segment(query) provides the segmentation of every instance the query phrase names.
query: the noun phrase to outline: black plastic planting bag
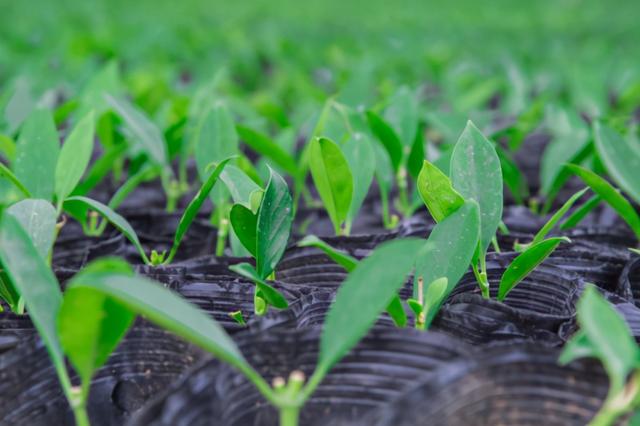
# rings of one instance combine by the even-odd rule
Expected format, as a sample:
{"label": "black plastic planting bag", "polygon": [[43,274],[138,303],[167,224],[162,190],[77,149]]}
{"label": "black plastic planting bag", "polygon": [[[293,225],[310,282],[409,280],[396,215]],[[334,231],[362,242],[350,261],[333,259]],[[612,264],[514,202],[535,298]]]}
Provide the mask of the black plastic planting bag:
{"label": "black plastic planting bag", "polygon": [[437,370],[419,385],[407,391],[394,402],[369,415],[363,424],[379,426],[444,426],[475,425],[479,426],[514,425],[582,426],[588,423],[600,407],[608,389],[608,379],[599,363],[593,360],[580,360],[565,366],[557,365],[560,350],[537,344],[520,344],[500,346],[484,350],[471,361],[452,363]]}
{"label": "black plastic planting bag", "polygon": [[[384,405],[448,362],[470,357],[470,347],[441,334],[420,332],[410,329],[377,328],[370,332],[349,355],[334,367],[301,411],[300,425],[319,425],[364,424],[358,423],[366,412]],[[268,404],[248,381],[233,369],[212,360],[195,369],[184,379],[170,388],[167,393],[145,407],[129,425],[215,425],[236,426],[255,425],[266,426],[279,424],[276,410]],[[245,357],[268,381],[277,376],[286,376],[293,370],[300,369],[309,377],[316,364],[320,327],[296,330],[273,329],[268,333],[248,333],[237,338]]]}
{"label": "black plastic planting bag", "polygon": [[[92,426],[111,426],[122,425],[127,417],[140,408],[147,400],[161,392],[202,356],[202,352],[165,331],[149,325],[139,320],[109,359],[106,365],[98,370],[92,382],[88,407]],[[2,425],[53,425],[74,425],[73,415],[59,385],[58,379],[45,347],[36,335],[24,339],[10,350],[0,354],[0,400],[4,407],[10,408],[3,413]]]}

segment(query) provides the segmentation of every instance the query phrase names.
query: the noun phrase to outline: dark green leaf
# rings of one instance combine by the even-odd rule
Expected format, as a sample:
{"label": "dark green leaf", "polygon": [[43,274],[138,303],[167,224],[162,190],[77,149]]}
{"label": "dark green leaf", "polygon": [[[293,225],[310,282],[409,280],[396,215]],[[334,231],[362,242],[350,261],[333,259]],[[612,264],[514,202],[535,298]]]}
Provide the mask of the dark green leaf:
{"label": "dark green leaf", "polygon": [[503,301],[509,292],[552,253],[559,244],[563,242],[571,242],[567,237],[554,237],[532,245],[514,259],[503,274],[499,285],[498,300]]}
{"label": "dark green leaf", "polygon": [[334,226],[337,235],[341,233],[341,225],[346,219],[351,205],[353,194],[353,177],[348,163],[339,147],[333,142],[325,138],[319,138],[311,141],[309,164],[314,183]]}
{"label": "dark green leaf", "polygon": [[241,125],[237,125],[236,129],[240,138],[255,151],[271,161],[278,166],[281,170],[294,177],[298,176],[299,173],[296,160],[276,143],[268,137],[249,128]]}
{"label": "dark green leaf", "polygon": [[403,159],[403,146],[398,136],[391,126],[375,113],[372,111],[367,111],[366,114],[369,125],[372,131],[385,148],[390,159],[394,171],[397,171],[401,166]]}
{"label": "dark green leaf", "polygon": [[588,169],[572,164],[567,164],[566,168],[582,179],[589,187],[612,207],[631,228],[638,238],[640,238],[640,218],[630,203],[612,186],[604,179]]}
{"label": "dark green leaf", "polygon": [[272,306],[279,309],[283,309],[288,307],[288,303],[283,295],[269,284],[257,274],[256,270],[249,263],[242,263],[230,266],[229,269],[253,281],[256,285],[262,298]]}
{"label": "dark green leaf", "polygon": [[421,239],[410,238],[390,241],[379,246],[351,272],[339,289],[325,320],[320,346],[320,354],[317,369],[321,372],[326,372],[348,352],[366,333],[369,328],[374,324],[380,313],[384,311],[402,286],[413,268],[416,256],[425,246],[426,242]]}
{"label": "dark green leaf", "polygon": [[640,143],[630,137],[625,138],[613,129],[603,124],[597,122],[594,124],[595,144],[598,154],[605,165],[609,174],[621,188],[633,198],[636,202],[640,203]]}
{"label": "dark green leaf", "polygon": [[392,319],[395,325],[400,328],[404,328],[407,323],[407,316],[402,303],[400,297],[396,295],[391,301],[387,307],[386,311]]}
{"label": "dark green leaf", "polygon": [[57,217],[55,209],[49,202],[39,199],[26,199],[10,206],[4,213],[13,215],[20,223],[29,236],[41,257],[46,260],[53,244]]}
{"label": "dark green leaf", "polygon": [[458,209],[464,204],[464,199],[453,187],[450,179],[435,166],[426,160],[424,160],[420,173],[417,180],[417,188],[421,197],[435,221],[439,222],[450,215]]}
{"label": "dark green leaf", "polygon": [[63,145],[58,158],[55,171],[55,193],[57,200],[58,206],[62,206],[62,204],[77,185],[81,179],[89,163],[93,149],[93,141],[95,129],[94,116],[92,111],[81,120],[77,124],[66,139]]}
{"label": "dark green leaf", "polygon": [[24,123],[18,140],[13,168],[15,175],[27,188],[34,198],[40,198],[49,201],[53,199],[54,189],[54,179],[58,157],[60,150],[60,144],[54,122],[49,110],[37,109],[32,112]]}
{"label": "dark green leaf", "polygon": [[451,160],[451,177],[454,188],[466,199],[473,199],[478,202],[481,218],[481,236],[480,241],[481,257],[486,251],[502,218],[503,200],[503,183],[500,162],[494,147],[472,123],[468,122],[454,149]]}
{"label": "dark green leaf", "polygon": [[293,202],[287,185],[283,178],[274,171],[270,169],[270,178],[258,212],[257,231],[256,268],[259,276],[264,279],[274,271],[287,246],[293,220]]}
{"label": "dark green leaf", "polygon": [[230,211],[230,221],[236,236],[242,244],[255,259],[257,251],[257,225],[258,215],[253,213],[251,210],[240,204],[235,204]]}

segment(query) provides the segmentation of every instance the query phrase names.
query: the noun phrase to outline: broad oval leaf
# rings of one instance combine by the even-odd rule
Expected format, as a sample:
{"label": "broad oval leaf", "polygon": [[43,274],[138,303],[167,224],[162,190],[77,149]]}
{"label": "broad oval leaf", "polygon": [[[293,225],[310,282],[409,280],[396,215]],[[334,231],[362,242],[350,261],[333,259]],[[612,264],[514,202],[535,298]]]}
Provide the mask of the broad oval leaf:
{"label": "broad oval leaf", "polygon": [[167,166],[168,162],[167,146],[163,136],[157,125],[142,111],[125,99],[116,97],[109,95],[105,95],[106,101],[125,122],[126,126],[134,140],[153,162],[163,167]]}
{"label": "broad oval leaf", "polygon": [[640,144],[632,138],[628,137],[624,137],[611,128],[596,121],[594,125],[595,141],[595,146],[600,157],[606,166],[608,172],[618,185],[637,202],[640,203]]}
{"label": "broad oval leaf", "polygon": [[630,227],[640,240],[640,218],[633,207],[619,192],[604,179],[593,172],[587,169],[574,164],[567,164],[566,168],[579,177],[597,194],[613,208]]}
{"label": "broad oval leaf", "polygon": [[63,301],[57,316],[57,327],[62,347],[82,381],[83,389],[88,390],[93,373],[105,363],[132,324],[135,317],[132,312],[113,299],[107,297],[103,294],[88,288],[76,287],[65,291]]}
{"label": "broad oval leaf", "polygon": [[60,150],[60,144],[57,131],[50,111],[45,109],[37,109],[32,112],[23,124],[16,148],[16,153],[13,165],[14,174],[24,185],[34,197],[52,201],[54,193],[54,178],[56,171],[56,166]]}
{"label": "broad oval leaf", "polygon": [[255,182],[241,169],[229,163],[221,174],[220,178],[228,189],[232,199],[235,204],[240,204],[256,213],[258,209],[263,191],[263,189]]}
{"label": "broad oval leaf", "polygon": [[[117,229],[124,234],[127,239],[135,246],[143,260],[147,264],[151,264],[143,248],[135,231],[125,218],[120,215],[107,206],[95,200],[81,196],[74,196],[68,198],[65,203],[65,207],[71,210],[84,212],[85,217],[88,210],[93,210],[101,215]],[[76,219],[84,221],[84,217]]]}
{"label": "broad oval leaf", "polygon": [[255,258],[257,251],[257,225],[258,215],[253,213],[250,209],[240,204],[236,204],[231,208],[230,215],[230,221],[236,236],[248,252]]}
{"label": "broad oval leaf", "polygon": [[53,244],[57,217],[55,209],[49,202],[41,199],[27,199],[14,204],[7,209],[5,214],[13,215],[21,224],[31,239],[42,259],[46,260]]}
{"label": "broad oval leaf", "polygon": [[160,284],[143,277],[126,275],[121,273],[96,272],[82,275],[81,279],[75,280],[70,284],[69,288],[84,288],[93,290],[112,299],[136,314],[144,316],[148,320],[203,348],[216,356],[220,359],[234,366],[244,373],[253,372],[233,341],[216,321],[177,294],[165,288]]}
{"label": "broad oval leaf", "polygon": [[56,316],[62,301],[62,297],[58,281],[51,270],[40,256],[28,235],[16,218],[11,215],[4,215],[0,222],[0,263],[18,292],[23,299],[31,320],[36,328],[46,347],[64,389],[71,388],[67,373],[63,353],[58,336],[56,326]]}
{"label": "broad oval leaf", "polygon": [[473,199],[478,202],[481,218],[481,236],[480,240],[481,256],[485,253],[493,237],[502,218],[503,202],[503,182],[500,161],[493,144],[485,138],[470,120],[455,146],[451,160],[451,177],[454,188],[466,199]]}
{"label": "broad oval leaf", "polygon": [[464,203],[464,199],[453,187],[450,179],[434,165],[425,159],[417,180],[417,188],[422,199],[435,221],[440,222],[461,207]]}
{"label": "broad oval leaf", "polygon": [[270,178],[267,186],[258,212],[257,231],[256,267],[258,275],[264,279],[274,271],[287,246],[293,220],[293,201],[285,181],[276,171],[270,170]]}
{"label": "broad oval leaf", "polygon": [[502,275],[499,286],[498,297],[498,301],[503,301],[511,290],[530,273],[552,253],[561,242],[571,242],[567,237],[554,237],[542,241],[532,245],[514,259]]}
{"label": "broad oval leaf", "polygon": [[348,163],[338,145],[326,138],[317,138],[311,142],[309,164],[314,183],[334,226],[337,235],[341,233],[341,225],[346,219],[350,208],[353,195],[353,177]]}
{"label": "broad oval leaf", "polygon": [[198,192],[186,208],[179,222],[174,238],[172,247],[165,263],[171,263],[178,249],[183,238],[200,209],[211,191],[214,187],[225,167],[232,158],[227,158],[217,165],[205,181]]}
{"label": "broad oval leaf", "polygon": [[93,141],[95,129],[94,116],[93,112],[90,112],[82,119],[78,123],[73,129],[61,148],[56,167],[55,174],[55,193],[57,201],[59,207],[74,189],[81,179],[89,163],[93,149]]}
{"label": "broad oval leaf", "polygon": [[326,372],[345,355],[366,333],[369,328],[374,324],[380,313],[384,311],[405,282],[414,265],[416,257],[426,245],[425,239],[409,238],[390,241],[380,245],[350,273],[339,289],[326,317],[320,343],[320,352],[317,371]]}

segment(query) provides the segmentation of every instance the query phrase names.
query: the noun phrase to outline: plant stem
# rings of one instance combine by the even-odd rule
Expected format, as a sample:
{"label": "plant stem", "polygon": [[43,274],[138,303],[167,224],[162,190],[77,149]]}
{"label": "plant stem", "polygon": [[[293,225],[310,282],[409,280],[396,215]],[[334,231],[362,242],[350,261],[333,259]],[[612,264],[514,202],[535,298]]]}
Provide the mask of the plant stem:
{"label": "plant stem", "polygon": [[397,184],[399,192],[398,197],[398,208],[406,219],[410,214],[410,207],[407,190],[408,189],[407,180],[407,173],[405,168],[401,167],[398,172],[396,177],[397,179]]}
{"label": "plant stem", "polygon": [[229,221],[222,215],[220,215],[220,219],[219,221],[217,233],[216,252],[216,256],[223,256],[226,245],[226,241],[228,233]]}
{"label": "plant stem", "polygon": [[85,404],[81,405],[73,408],[74,418],[75,418],[76,426],[90,426],[90,423]]}
{"label": "plant stem", "polygon": [[488,299],[490,298],[489,287],[486,276],[486,272],[480,272],[477,265],[472,265],[472,269],[475,277],[479,285],[483,298]]}
{"label": "plant stem", "polygon": [[296,406],[283,406],[279,408],[280,419],[279,426],[298,426],[298,421],[300,408]]}

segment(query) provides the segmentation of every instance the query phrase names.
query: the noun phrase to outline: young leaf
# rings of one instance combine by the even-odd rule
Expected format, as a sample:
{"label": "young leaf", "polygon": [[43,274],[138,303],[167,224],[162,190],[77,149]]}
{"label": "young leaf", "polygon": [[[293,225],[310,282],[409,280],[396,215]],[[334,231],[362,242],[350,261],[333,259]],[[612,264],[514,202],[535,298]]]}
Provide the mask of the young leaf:
{"label": "young leaf", "polygon": [[67,392],[71,386],[65,364],[64,357],[56,329],[56,317],[62,298],[59,285],[53,273],[39,254],[23,227],[13,215],[4,215],[0,222],[0,263],[18,292],[23,299],[32,321],[44,343],[51,358],[63,388]]}
{"label": "young leaf", "polygon": [[498,300],[503,301],[511,290],[541,263],[551,254],[560,243],[571,241],[566,237],[556,237],[547,239],[532,245],[514,259],[503,274],[499,285]]}
{"label": "young leaf", "polygon": [[70,288],[65,292],[62,304],[57,316],[57,328],[61,345],[81,379],[83,392],[86,398],[93,373],[106,362],[108,358],[130,327],[134,319],[133,313],[119,303],[94,290],[82,287]]}
{"label": "young leaf", "polygon": [[559,227],[561,230],[565,230],[570,229],[576,226],[592,211],[599,205],[602,199],[599,195],[594,195],[582,205],[575,210]]}
{"label": "young leaf", "polygon": [[[126,219],[107,206],[95,200],[80,196],[74,196],[68,198],[65,203],[65,209],[77,211],[83,211],[85,217],[87,210],[93,210],[100,214],[125,236],[137,249],[145,264],[151,264],[142,246],[136,233]],[[86,218],[82,217],[77,219],[82,221]]]}
{"label": "young leaf", "polygon": [[14,216],[20,223],[29,236],[41,257],[46,260],[53,244],[57,216],[54,207],[48,202],[41,199],[27,199],[14,204],[7,209],[4,213]]}
{"label": "young leaf", "polygon": [[253,213],[250,209],[240,204],[235,204],[230,211],[230,221],[236,236],[248,252],[255,258],[257,251],[257,225],[258,215]]}
{"label": "young leaf", "polygon": [[56,171],[56,164],[60,150],[60,144],[54,122],[49,110],[39,109],[33,111],[23,124],[19,139],[16,148],[16,155],[13,165],[14,174],[27,188],[34,198],[39,198],[52,201],[54,192],[54,178]]}
{"label": "young leaf", "polygon": [[171,263],[178,249],[183,238],[190,226],[212,189],[215,185],[220,175],[231,158],[227,158],[217,165],[203,184],[198,192],[186,208],[181,218],[176,231],[171,249],[165,263]]}
{"label": "young leaf", "polygon": [[348,272],[352,272],[358,264],[358,260],[349,255],[338,250],[332,247],[324,241],[313,235],[308,235],[296,244],[301,247],[314,247],[321,250],[333,260],[344,268]]}
{"label": "young leaf", "polygon": [[168,163],[167,147],[163,135],[158,127],[145,113],[123,98],[116,98],[110,95],[105,95],[106,101],[124,121],[129,131],[135,140],[154,164],[165,167]]}
{"label": "young leaf", "polygon": [[7,178],[15,187],[21,191],[23,195],[27,197],[31,197],[31,193],[13,173],[10,169],[1,162],[0,163],[0,176]]}
{"label": "young leaf", "polygon": [[[389,304],[402,286],[413,267],[417,255],[425,246],[426,242],[422,239],[411,238],[389,241],[379,246],[351,272],[339,289],[325,321],[320,343],[320,354],[316,374],[325,373],[349,351],[363,336]],[[388,265],[395,265],[391,269]]]}
{"label": "young leaf", "polygon": [[481,220],[480,256],[484,255],[493,237],[502,218],[503,200],[503,182],[500,161],[493,146],[476,127],[470,120],[455,146],[451,160],[451,177],[454,188],[466,199],[474,199],[479,204]]}
{"label": "young leaf", "polygon": [[640,144],[632,138],[625,138],[613,129],[599,122],[594,123],[595,142],[595,146],[600,157],[604,163],[608,172],[618,185],[637,202],[640,203]]}
{"label": "young leaf", "polygon": [[270,285],[258,275],[255,269],[249,263],[241,263],[239,264],[230,266],[229,269],[253,281],[256,285],[263,299],[276,308],[283,309],[288,307],[288,303],[281,293]]}
{"label": "young leaf", "polygon": [[93,149],[93,142],[95,127],[93,112],[90,112],[75,126],[65,141],[60,152],[56,166],[55,173],[55,192],[59,212],[62,204],[75,188],[82,177],[89,163]]}
{"label": "young leaf", "polygon": [[353,177],[348,163],[337,144],[325,138],[317,138],[311,142],[309,164],[314,183],[334,226],[336,234],[341,234],[341,225],[346,220],[351,204],[353,193]]}
{"label": "young leaf", "polygon": [[582,179],[589,187],[612,207],[630,227],[636,235],[640,239],[640,218],[630,203],[612,186],[604,179],[593,172],[577,165],[571,164],[567,164],[566,168]]}
{"label": "young leaf", "polygon": [[417,188],[421,197],[435,221],[439,222],[454,212],[464,204],[464,199],[453,187],[449,178],[434,165],[426,160],[424,160],[420,173],[417,180]]}
{"label": "young leaf", "polygon": [[142,277],[126,275],[121,273],[97,272],[82,275],[81,279],[73,280],[68,289],[83,288],[92,290],[104,295],[137,314],[210,352],[223,361],[227,362],[255,380],[260,378],[248,364],[233,341],[219,324],[203,312],[183,298],[153,281]]}
{"label": "young leaf", "polygon": [[[426,314],[432,313],[435,309],[436,311],[449,293],[448,288],[449,290],[448,280],[446,277],[442,277],[435,280],[428,285],[426,289],[423,312]],[[436,313],[427,316],[433,317]]]}
{"label": "young leaf", "polygon": [[256,260],[256,267],[258,275],[263,279],[270,275],[275,269],[286,248],[289,239],[293,217],[293,202],[286,183],[284,179],[274,171],[270,169],[270,178],[259,209],[256,230],[257,237]]}
{"label": "young leaf", "polygon": [[249,128],[241,125],[236,125],[236,130],[240,138],[255,151],[260,154],[269,159],[281,169],[288,174],[294,177],[298,176],[299,172],[296,160],[278,144],[273,141],[268,137]]}
{"label": "young leaf", "polygon": [[383,145],[390,159],[394,171],[398,171],[402,163],[404,154],[402,143],[393,128],[378,115],[372,111],[367,111],[366,115],[369,126],[374,134]]}
{"label": "young leaf", "polygon": [[255,182],[243,171],[239,168],[230,164],[225,168],[220,177],[228,189],[234,203],[242,205],[256,214],[260,203],[263,191],[261,187]]}
{"label": "young leaf", "polygon": [[344,155],[348,163],[353,176],[353,194],[348,214],[348,221],[353,222],[367,195],[372,182],[375,170],[375,153],[367,137],[359,133],[355,133],[342,147]]}
{"label": "young leaf", "polygon": [[396,296],[392,298],[390,303],[387,306],[386,311],[392,319],[394,323],[397,327],[402,328],[406,326],[407,322],[407,316],[402,303],[400,297],[396,295]]}
{"label": "young leaf", "polygon": [[[572,341],[579,340],[570,346],[573,353],[569,353],[567,348],[561,359],[565,361],[570,361],[572,356],[597,356],[603,364],[609,376],[611,384],[610,393],[615,394],[621,390],[627,381],[628,374],[639,365],[640,354],[637,346],[625,321],[607,301],[603,298],[595,287],[590,285],[585,290],[577,305],[577,316],[581,329]],[[586,348],[585,337],[591,349]],[[575,351],[576,346],[579,346],[579,351]]]}

